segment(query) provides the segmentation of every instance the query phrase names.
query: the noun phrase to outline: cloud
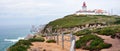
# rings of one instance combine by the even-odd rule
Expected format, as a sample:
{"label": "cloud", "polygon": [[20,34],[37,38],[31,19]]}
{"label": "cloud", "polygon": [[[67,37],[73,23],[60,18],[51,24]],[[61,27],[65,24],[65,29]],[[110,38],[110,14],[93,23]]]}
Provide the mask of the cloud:
{"label": "cloud", "polygon": [[21,17],[19,16],[24,17],[35,17],[38,13],[38,15],[43,13],[47,11],[44,11],[48,9],[48,8],[53,6],[52,3],[49,2],[36,0],[37,1],[31,0],[0,0],[0,19],[2,17],[6,18],[9,17],[7,18],[11,17],[15,18],[13,17]]}
{"label": "cloud", "polygon": [[114,12],[114,8],[115,10],[114,14],[115,13],[116,14],[120,14],[120,5],[119,7],[120,0],[0,0],[0,21],[1,25],[10,25],[8,24],[12,25],[14,24],[18,25],[25,24],[30,24],[28,25],[33,24],[31,23],[32,21],[34,25],[35,23],[38,24],[46,23],[50,22],[47,20],[54,20],[54,19],[62,17],[66,15],[74,13],[79,10],[80,10],[83,2],[85,1],[87,5],[88,9],[105,9],[110,11],[112,8]]}
{"label": "cloud", "polygon": [[10,0],[12,1],[5,1],[7,2],[4,1],[0,2],[0,4],[1,2],[0,7],[7,8],[14,9],[18,8],[17,9],[21,8],[19,9],[23,8],[27,8],[40,7],[45,7],[52,6],[52,4],[51,3],[41,2],[39,2],[35,1],[37,2],[33,1],[35,2],[31,1],[27,0],[29,1],[16,1]]}
{"label": "cloud", "polygon": [[56,15],[69,14],[73,13],[78,10],[80,10],[83,2],[85,1],[87,3],[88,9],[100,9],[98,8],[107,9],[118,8],[119,10],[120,6],[118,6],[118,5],[120,1],[118,0],[91,0],[93,1],[89,0],[0,0],[0,17],[10,17],[8,16],[13,17],[20,17],[18,16],[27,17],[33,17],[43,15]]}

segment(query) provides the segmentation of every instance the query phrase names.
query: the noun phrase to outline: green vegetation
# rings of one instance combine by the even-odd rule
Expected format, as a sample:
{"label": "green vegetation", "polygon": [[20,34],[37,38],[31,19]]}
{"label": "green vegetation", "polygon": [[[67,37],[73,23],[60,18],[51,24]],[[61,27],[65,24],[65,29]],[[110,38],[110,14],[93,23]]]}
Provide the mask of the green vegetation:
{"label": "green vegetation", "polygon": [[76,41],[76,48],[81,48],[93,51],[94,50],[100,50],[106,48],[108,48],[112,46],[111,44],[104,43],[103,39],[102,39],[99,37],[95,35],[90,34],[82,37],[80,37],[80,39]]}
{"label": "green vegetation", "polygon": [[120,24],[120,18],[116,18],[116,22],[113,23],[115,24]]}
{"label": "green vegetation", "polygon": [[32,45],[30,41],[28,40],[19,40],[19,41],[8,49],[8,51],[27,51],[27,49],[28,49],[30,45]]}
{"label": "green vegetation", "polygon": [[96,31],[96,33],[103,35],[108,35],[106,36],[113,35],[114,35],[116,31],[117,30],[115,30],[111,28],[105,27],[107,28],[103,28]]}
{"label": "green vegetation", "polygon": [[110,26],[102,28],[92,29],[93,30],[86,29],[79,31],[75,33],[74,34],[74,35],[79,36],[85,35],[93,33],[98,33],[96,34],[102,35],[111,36],[113,39],[115,37],[116,33],[120,33],[120,25],[113,25],[115,26]]}
{"label": "green vegetation", "polygon": [[48,40],[45,42],[50,43],[56,43],[56,41],[54,40]]}
{"label": "green vegetation", "polygon": [[[47,30],[46,29],[46,28],[51,27],[52,27],[52,31],[59,29],[63,29],[63,31],[65,27],[67,29],[75,27],[80,27],[81,29],[81,26],[85,26],[87,24],[95,24],[99,23],[104,25],[108,25],[108,27],[91,29],[90,30],[88,29],[82,30],[75,33],[74,34],[74,35],[79,36],[85,35],[82,37],[80,37],[80,39],[76,41],[76,48],[81,48],[93,51],[94,50],[98,51],[99,50],[106,48],[108,48],[112,46],[111,44],[104,43],[103,39],[102,39],[99,37],[93,34],[95,33],[96,34],[103,35],[112,36],[110,37],[114,38],[116,33],[120,33],[120,24],[119,26],[120,22],[120,16],[114,16],[100,15],[68,15],[63,18],[59,19],[58,19],[49,23],[49,25],[48,23],[43,31]],[[64,32],[67,33],[69,32]]]}
{"label": "green vegetation", "polygon": [[68,28],[82,25],[88,24],[101,23],[105,23],[109,25],[112,24],[116,24],[114,23],[119,21],[120,20],[117,21],[118,17],[120,19],[119,17],[112,16],[100,15],[70,15],[66,16],[64,18],[58,19],[49,23],[46,27],[52,26],[53,29],[66,28]]}
{"label": "green vegetation", "polygon": [[93,32],[101,35],[112,36],[110,37],[115,38],[116,33],[120,33],[120,25],[115,25],[117,26],[112,26],[103,28],[99,28],[92,31]]}
{"label": "green vegetation", "polygon": [[[104,35],[111,36],[113,38],[115,37],[116,33],[120,33],[120,24],[119,26],[120,22],[120,16],[116,16],[118,17],[114,16],[100,15],[68,15],[63,18],[59,19],[58,19],[49,23],[50,24],[47,24],[42,32],[46,32],[46,28],[51,27],[52,27],[52,31],[54,31],[58,29],[63,29],[64,31],[64,28],[69,28],[67,29],[74,27],[83,26],[87,24],[92,24],[101,23],[107,25],[109,25],[109,27],[101,28],[93,29],[91,30],[87,29],[79,31],[75,33],[74,34],[74,35],[79,36],[85,35],[82,37],[80,37],[80,39],[76,41],[76,48],[80,48],[89,50],[94,51],[94,50],[98,51],[102,49],[111,47],[113,45],[105,43],[104,43],[103,39],[102,39],[99,37],[91,33],[96,33],[100,35]],[[30,46],[31,44],[32,46],[31,42],[44,42],[45,40],[45,39],[40,37],[36,37],[28,40],[21,40],[19,41],[8,49],[8,51],[27,51],[27,50]],[[56,41],[54,40],[48,40],[45,42],[50,43],[56,43]],[[54,36],[56,35],[52,35],[50,34],[47,36]],[[42,37],[46,36],[45,34],[43,35],[39,35],[42,36],[44,36]],[[66,34],[68,33],[72,33],[70,32],[65,32]]]}
{"label": "green vegetation", "polygon": [[45,40],[46,39],[40,37],[38,38],[33,38],[29,39],[29,41],[34,42],[44,42]]}
{"label": "green vegetation", "polygon": [[77,36],[78,36],[90,34],[92,33],[91,30],[87,29],[86,29],[79,31],[75,33],[73,34]]}
{"label": "green vegetation", "polygon": [[[87,30],[89,29],[85,30],[87,29],[80,31],[79,31],[74,34],[80,36],[83,35],[85,36],[81,37],[80,38],[80,39],[76,41],[76,48],[81,48],[93,51],[93,50],[97,50],[97,51],[102,49],[111,47],[113,45],[105,43],[104,42],[102,38],[101,40],[101,38],[96,36],[96,35],[90,33],[96,33],[100,35],[112,36],[111,37],[111,38],[115,38],[116,34],[116,33],[120,33],[120,25],[115,25],[113,26],[106,27],[102,28],[99,28],[91,30]],[[90,43],[88,46],[89,41]]]}
{"label": "green vegetation", "polygon": [[32,38],[28,40],[20,40],[9,48],[8,49],[7,51],[27,51],[28,47],[29,49],[32,44],[31,42],[44,42],[45,41],[44,38]]}

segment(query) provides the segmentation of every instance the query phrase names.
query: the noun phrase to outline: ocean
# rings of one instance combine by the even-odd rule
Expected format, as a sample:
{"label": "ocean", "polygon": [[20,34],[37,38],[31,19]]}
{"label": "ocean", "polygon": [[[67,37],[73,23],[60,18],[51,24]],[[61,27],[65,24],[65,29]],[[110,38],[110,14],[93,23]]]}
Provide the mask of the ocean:
{"label": "ocean", "polygon": [[40,25],[44,25],[50,22],[51,21],[55,20],[56,19],[61,18],[64,16],[62,15],[58,15],[56,16],[45,16],[30,18],[6,18],[8,19],[4,18],[1,18],[0,21],[0,51],[6,51],[6,49],[12,45],[20,39],[22,39],[28,35],[28,34],[32,34],[30,31],[30,30],[32,27],[32,25],[39,26]]}
{"label": "ocean", "polygon": [[23,39],[26,35],[30,34],[30,27],[22,26],[12,26],[14,27],[11,26],[9,27],[0,27],[0,51],[6,51],[6,47],[7,48],[12,45],[20,39]]}

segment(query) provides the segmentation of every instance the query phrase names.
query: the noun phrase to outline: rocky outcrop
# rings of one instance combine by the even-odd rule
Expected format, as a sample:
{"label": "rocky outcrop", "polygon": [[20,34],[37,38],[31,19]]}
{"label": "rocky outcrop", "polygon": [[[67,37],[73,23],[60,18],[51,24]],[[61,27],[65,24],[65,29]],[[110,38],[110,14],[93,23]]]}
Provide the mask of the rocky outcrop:
{"label": "rocky outcrop", "polygon": [[56,32],[60,32],[58,33],[62,32],[66,33],[69,32],[73,32],[74,33],[81,30],[88,29],[89,29],[102,28],[108,26],[107,24],[99,23],[94,23],[96,24],[91,24],[81,25],[73,27],[67,28],[61,28],[53,30],[52,31],[52,27],[51,26],[47,27],[45,27],[44,31],[43,29],[44,33]]}

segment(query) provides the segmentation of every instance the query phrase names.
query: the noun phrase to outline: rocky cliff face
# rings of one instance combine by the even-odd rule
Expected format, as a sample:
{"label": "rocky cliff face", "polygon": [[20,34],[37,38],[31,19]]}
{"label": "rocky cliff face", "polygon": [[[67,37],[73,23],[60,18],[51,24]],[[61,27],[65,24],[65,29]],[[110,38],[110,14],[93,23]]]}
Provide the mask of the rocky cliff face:
{"label": "rocky cliff face", "polygon": [[108,26],[107,24],[100,23],[97,23],[93,24],[89,24],[76,26],[75,27],[65,28],[54,29],[53,30],[51,26],[46,27],[48,26],[46,26],[42,32],[47,33],[51,33],[49,32],[54,33],[59,33],[63,32],[64,33],[68,33],[73,32],[74,33],[81,30],[88,29],[89,29],[102,28]]}
{"label": "rocky cliff face", "polygon": [[65,32],[63,33],[75,32],[85,29],[87,29],[92,28],[90,29],[95,28],[100,28],[105,27],[109,25],[114,25],[116,21],[119,21],[120,19],[117,18],[120,18],[120,17],[111,16],[103,15],[68,15],[63,18],[52,21],[47,24],[42,31],[42,33],[53,33],[60,32],[58,33]]}

